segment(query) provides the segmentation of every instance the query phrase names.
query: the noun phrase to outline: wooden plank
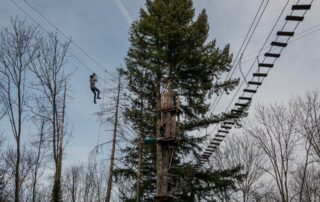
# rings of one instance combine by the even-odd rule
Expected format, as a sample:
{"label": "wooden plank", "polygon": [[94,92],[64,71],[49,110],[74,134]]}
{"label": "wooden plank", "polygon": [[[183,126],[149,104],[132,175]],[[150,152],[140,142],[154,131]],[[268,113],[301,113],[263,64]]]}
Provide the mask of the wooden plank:
{"label": "wooden plank", "polygon": [[280,42],[274,41],[272,42],[271,43],[272,47],[273,46],[286,47],[287,45],[287,43]]}
{"label": "wooden plank", "polygon": [[238,98],[241,100],[247,100],[251,101],[253,99],[249,97],[245,97],[241,96]]}
{"label": "wooden plank", "polygon": [[251,85],[262,85],[262,82],[249,81],[248,84]]}
{"label": "wooden plank", "polygon": [[292,21],[300,21],[300,22],[304,20],[304,17],[302,16],[286,16],[285,20]]}
{"label": "wooden plank", "polygon": [[231,119],[235,119],[239,118],[239,115],[234,115],[230,114],[226,116],[229,117]]}
{"label": "wooden plank", "polygon": [[210,142],[211,145],[215,145],[219,146],[220,144],[221,143],[214,142]]}
{"label": "wooden plank", "polygon": [[278,31],[277,34],[279,36],[287,36],[292,37],[294,34],[294,32],[284,31]]}
{"label": "wooden plank", "polygon": [[223,124],[228,125],[234,125],[234,122],[232,122],[224,121]]}
{"label": "wooden plank", "polygon": [[259,63],[258,66],[261,67],[266,67],[271,68],[275,65],[273,64],[269,63],[271,64],[267,63]]}
{"label": "wooden plank", "polygon": [[256,91],[258,90],[250,89],[244,89],[243,92],[254,93],[258,92]]}
{"label": "wooden plank", "polygon": [[253,76],[256,77],[267,77],[267,73],[253,73]]}
{"label": "wooden plank", "polygon": [[250,104],[248,103],[235,103],[236,106],[245,107],[246,107]]}
{"label": "wooden plank", "polygon": [[215,148],[214,150],[212,149],[207,149],[207,151],[209,151],[213,153],[214,151],[215,153]]}
{"label": "wooden plank", "polygon": [[240,114],[244,112],[241,110],[233,109],[232,108],[231,113]]}
{"label": "wooden plank", "polygon": [[233,127],[227,126],[222,125],[221,128],[227,129],[231,129]]}
{"label": "wooden plank", "polygon": [[280,56],[280,54],[274,53],[265,53],[264,56],[266,57],[270,57],[279,58]]}
{"label": "wooden plank", "polygon": [[301,4],[299,5],[298,3],[297,5],[293,5],[292,8],[292,10],[310,10],[311,6],[310,4]]}
{"label": "wooden plank", "polygon": [[215,135],[215,137],[225,138],[225,135]]}
{"label": "wooden plank", "polygon": [[223,140],[224,139],[213,138],[214,141],[222,142]]}

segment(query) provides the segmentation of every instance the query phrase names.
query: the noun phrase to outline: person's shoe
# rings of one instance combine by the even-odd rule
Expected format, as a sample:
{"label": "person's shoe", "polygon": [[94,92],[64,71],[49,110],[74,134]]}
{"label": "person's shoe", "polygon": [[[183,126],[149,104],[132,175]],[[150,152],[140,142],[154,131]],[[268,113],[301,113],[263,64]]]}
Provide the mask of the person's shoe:
{"label": "person's shoe", "polygon": [[101,99],[101,97],[99,97],[96,99]]}
{"label": "person's shoe", "polygon": [[95,104],[97,104],[95,100],[94,103]]}

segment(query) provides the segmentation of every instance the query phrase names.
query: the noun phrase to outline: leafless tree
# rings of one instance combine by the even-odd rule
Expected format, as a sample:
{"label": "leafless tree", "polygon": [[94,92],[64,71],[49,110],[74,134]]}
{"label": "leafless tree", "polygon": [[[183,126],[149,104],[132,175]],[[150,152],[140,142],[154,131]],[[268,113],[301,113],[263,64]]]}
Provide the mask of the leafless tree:
{"label": "leafless tree", "polygon": [[298,194],[295,195],[297,196],[292,198],[292,200],[296,200],[302,202],[315,202],[320,200],[320,170],[318,169],[313,165],[309,166],[305,169],[304,165],[300,165],[294,175],[292,182],[293,186],[293,190]]}
{"label": "leafless tree", "polygon": [[39,110],[38,114],[48,121],[50,125],[51,133],[50,140],[51,138],[52,158],[53,156],[55,170],[54,175],[54,181],[52,195],[52,200],[57,202],[62,200],[61,189],[62,167],[64,144],[66,134],[66,110],[67,100],[68,82],[70,75],[65,70],[66,56],[69,49],[69,42],[62,44],[59,41],[57,35],[51,34],[46,42],[41,43],[40,52],[38,56],[37,61],[32,63],[32,70],[38,80],[33,86],[38,92],[41,98],[37,100],[37,107]]}
{"label": "leafless tree", "polygon": [[307,93],[305,97],[296,98],[294,102],[295,107],[297,111],[298,117],[298,129],[299,131],[303,136],[308,141],[312,148],[312,152],[318,162],[320,163],[320,100],[319,93],[317,92],[313,92],[311,93]]}
{"label": "leafless tree", "polygon": [[23,129],[23,123],[26,116],[26,104],[28,100],[28,96],[25,87],[27,70],[30,64],[35,58],[37,56],[39,45],[38,31],[36,26],[28,25],[24,22],[16,18],[11,20],[11,26],[2,30],[0,33],[0,102],[2,105],[4,111],[9,120],[15,142],[15,159],[14,163],[15,171],[14,175],[15,183],[15,202],[21,201],[21,175],[20,171],[21,155],[21,148],[22,144],[21,139],[24,134]]}
{"label": "leafless tree", "polygon": [[[1,167],[3,166],[2,163],[0,163],[0,201],[4,201],[6,200],[5,195],[5,188],[6,184],[5,179],[5,170]],[[2,146],[4,143],[4,139],[1,133],[0,134],[0,162],[4,162],[3,161],[3,157],[2,152],[3,152],[2,150],[3,146]]]}
{"label": "leafless tree", "polygon": [[65,190],[67,197],[67,201],[75,202],[80,201],[81,193],[81,181],[83,173],[83,168],[80,164],[79,166],[73,166],[65,172],[65,180],[64,182],[65,186]]}
{"label": "leafless tree", "polygon": [[[21,159],[19,169],[20,167],[20,185],[19,185],[21,189],[19,194],[21,198],[21,200],[26,201],[30,198],[32,191],[31,193],[31,188],[29,185],[30,180],[32,175],[32,170],[34,161],[34,157],[33,152],[26,146],[28,145],[23,145],[21,148]],[[15,180],[14,176],[15,174],[15,160],[17,155],[16,150],[12,147],[8,147],[4,153],[3,156],[3,169],[5,170],[5,174],[6,188],[8,195],[7,197],[11,200],[11,198],[14,199]]]}
{"label": "leafless tree", "polygon": [[108,166],[101,162],[98,162],[94,154],[89,156],[91,157],[88,162],[77,165],[71,166],[64,174],[64,201],[95,202],[101,202],[105,200],[106,193],[105,193],[107,177],[106,171]]}
{"label": "leafless tree", "polygon": [[293,110],[282,105],[271,105],[266,107],[259,105],[261,106],[257,106],[254,123],[246,128],[246,131],[256,139],[259,145],[263,150],[266,155],[268,160],[271,165],[271,169],[264,169],[275,181],[279,196],[281,202],[289,202],[289,179],[291,171],[293,171],[294,149],[296,148],[299,138],[296,132],[295,127],[297,121],[297,117]]}
{"label": "leafless tree", "polygon": [[87,163],[84,167],[84,172],[82,182],[83,186],[82,187],[82,200],[85,202],[100,202],[104,201],[105,197],[106,184],[107,178],[107,173],[104,171],[108,169],[107,168],[102,162],[98,162],[95,156],[91,154],[91,157]]}
{"label": "leafless tree", "polygon": [[46,120],[41,117],[38,117],[40,118],[35,120],[35,125],[37,126],[38,132],[34,137],[35,140],[32,142],[33,158],[33,163],[31,180],[32,198],[32,202],[40,201],[38,199],[38,188],[39,180],[43,173],[46,165],[47,163],[48,141],[47,137],[46,124]]}
{"label": "leafless tree", "polygon": [[263,167],[265,158],[264,157],[262,149],[258,145],[256,141],[252,137],[245,134],[234,134],[230,135],[230,137],[226,139],[224,146],[217,153],[214,157],[215,162],[213,162],[220,169],[232,168],[241,165],[242,167],[242,171],[245,176],[242,181],[237,182],[238,188],[242,194],[242,198],[243,202],[251,201],[253,193],[256,193],[260,187],[259,180],[264,173]]}

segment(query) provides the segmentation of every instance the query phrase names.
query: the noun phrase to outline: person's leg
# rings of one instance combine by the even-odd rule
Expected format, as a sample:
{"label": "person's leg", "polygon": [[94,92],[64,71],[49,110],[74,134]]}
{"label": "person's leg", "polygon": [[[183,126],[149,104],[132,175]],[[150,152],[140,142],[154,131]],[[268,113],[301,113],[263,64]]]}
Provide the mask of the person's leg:
{"label": "person's leg", "polygon": [[101,99],[100,94],[100,90],[97,88],[95,88],[97,92],[97,99]]}
{"label": "person's leg", "polygon": [[94,102],[96,105],[96,93],[94,87],[92,87],[91,90],[93,92],[94,96]]}

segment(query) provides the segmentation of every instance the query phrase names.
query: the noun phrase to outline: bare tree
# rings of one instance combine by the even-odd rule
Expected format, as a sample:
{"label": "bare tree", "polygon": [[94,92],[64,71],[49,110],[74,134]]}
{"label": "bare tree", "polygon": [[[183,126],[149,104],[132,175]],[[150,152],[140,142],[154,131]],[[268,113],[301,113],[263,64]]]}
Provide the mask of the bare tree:
{"label": "bare tree", "polygon": [[101,202],[105,200],[105,191],[106,189],[107,173],[104,171],[108,169],[107,168],[102,162],[98,162],[95,155],[90,155],[90,158],[85,167],[82,181],[83,187],[82,186],[83,192],[82,190],[83,195],[82,198],[84,202]]}
{"label": "bare tree", "polygon": [[81,193],[81,184],[83,172],[83,168],[80,164],[80,166],[73,166],[65,172],[65,179],[64,183],[66,188],[67,201],[75,202],[80,201]]}
{"label": "bare tree", "polygon": [[67,82],[71,74],[67,74],[65,70],[66,56],[69,49],[69,42],[62,44],[59,41],[57,35],[51,34],[48,39],[48,41],[41,44],[39,58],[38,56],[37,62],[33,62],[32,70],[37,78],[37,83],[33,85],[38,91],[41,98],[37,100],[38,105],[37,105],[40,112],[39,115],[46,119],[50,123],[51,133],[50,139],[52,140],[51,145],[55,169],[54,176],[54,181],[52,193],[52,200],[56,202],[62,201],[61,187],[62,165],[64,145],[64,141],[66,133],[65,122],[68,86]]}
{"label": "bare tree", "polygon": [[28,25],[24,22],[16,18],[11,20],[11,26],[2,30],[0,34],[0,102],[2,105],[3,109],[9,120],[16,146],[15,147],[15,172],[14,176],[15,180],[15,202],[21,201],[21,178],[20,174],[21,152],[21,138],[23,134],[23,122],[26,116],[26,104],[28,98],[25,86],[27,70],[30,64],[35,58],[37,56],[39,45],[38,31],[36,26]]}
{"label": "bare tree", "polygon": [[314,166],[308,166],[306,169],[303,164],[301,167],[300,165],[294,174],[292,185],[293,183],[293,190],[296,191],[298,198],[292,198],[302,202],[309,202],[315,201],[315,202],[320,200],[320,170],[318,169]]}
{"label": "bare tree", "polygon": [[251,137],[245,134],[232,134],[225,142],[224,147],[221,148],[214,157],[215,162],[213,162],[218,168],[222,170],[228,168],[232,168],[241,165],[242,167],[242,172],[245,176],[242,181],[237,182],[238,186],[238,190],[240,190],[242,194],[242,198],[243,202],[251,201],[249,200],[252,199],[254,193],[256,193],[260,187],[259,180],[264,173],[263,167],[264,163],[264,157],[262,149],[258,146],[256,141]]}
{"label": "bare tree", "polygon": [[40,201],[38,199],[38,188],[39,180],[43,173],[47,162],[47,158],[46,158],[48,148],[47,143],[48,142],[46,134],[46,120],[41,117],[40,118],[40,119],[36,121],[35,125],[39,126],[37,128],[39,132],[35,135],[35,139],[32,144],[33,148],[33,157],[34,155],[33,161],[31,185],[32,189],[32,202]]}
{"label": "bare tree", "polygon": [[[5,188],[6,184],[5,179],[5,170],[1,167],[4,165],[1,165],[3,163],[0,163],[0,197],[0,201],[5,201]],[[2,160],[3,156],[2,155],[2,150],[3,146],[2,146],[4,143],[4,139],[1,133],[0,134],[0,162],[4,162]]]}
{"label": "bare tree", "polygon": [[[32,170],[34,161],[34,156],[32,151],[25,145],[24,144],[21,148],[21,154],[20,167],[19,165],[20,171],[19,170],[20,176],[20,192],[19,194],[22,200],[27,202],[31,195],[31,189],[29,185],[30,179],[32,174]],[[6,188],[8,195],[7,197],[12,198],[12,199],[16,196],[12,193],[14,193],[15,185],[15,177],[14,179],[15,171],[15,160],[17,155],[16,150],[12,147],[8,147],[3,156],[3,169],[5,170],[6,180],[5,178],[6,184]]]}
{"label": "bare tree", "polygon": [[254,124],[246,128],[246,131],[256,139],[259,145],[263,150],[267,157],[271,165],[271,169],[265,169],[266,172],[271,175],[275,182],[280,196],[280,201],[285,202],[289,202],[289,177],[290,173],[293,169],[292,163],[294,159],[294,150],[297,145],[299,138],[295,130],[295,126],[297,122],[297,117],[293,110],[281,105],[271,105],[267,107],[261,106],[257,106]]}
{"label": "bare tree", "polygon": [[101,202],[105,200],[105,193],[107,177],[105,170],[107,170],[107,166],[102,162],[98,162],[96,158],[95,154],[91,154],[88,162],[77,165],[72,166],[64,172],[64,178],[64,201],[95,202]]}
{"label": "bare tree", "polygon": [[313,92],[311,93],[307,93],[305,97],[306,98],[299,98],[295,99],[294,104],[297,111],[297,114],[299,114],[298,119],[298,130],[309,143],[313,149],[313,153],[318,162],[320,163],[320,100],[319,93],[317,92]]}

